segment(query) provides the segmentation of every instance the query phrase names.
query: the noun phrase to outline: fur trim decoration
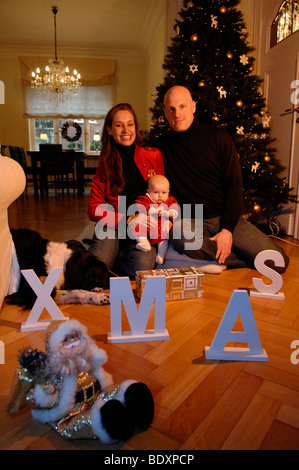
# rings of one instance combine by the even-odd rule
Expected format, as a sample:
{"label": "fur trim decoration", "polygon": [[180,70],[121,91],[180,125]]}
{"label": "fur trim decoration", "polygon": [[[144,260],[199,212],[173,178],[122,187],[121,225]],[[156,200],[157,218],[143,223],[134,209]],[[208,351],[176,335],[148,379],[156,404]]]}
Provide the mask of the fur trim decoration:
{"label": "fur trim decoration", "polygon": [[62,418],[68,414],[74,406],[75,402],[75,397],[77,386],[77,376],[64,377],[63,387],[61,393],[61,397],[59,402],[57,406],[53,408],[49,409],[36,409],[32,410],[32,416],[39,421],[45,423],[50,423],[58,420]]}
{"label": "fur trim decoration", "polygon": [[122,381],[120,388],[118,396],[118,400],[122,402],[124,405],[125,401],[125,397],[124,396],[126,391],[129,387],[131,385],[138,382],[135,380],[127,380],[123,382]]}
{"label": "fur trim decoration", "polygon": [[95,435],[100,439],[102,443],[107,444],[114,444],[118,442],[117,440],[111,438],[105,429],[103,425],[100,410],[106,403],[103,399],[98,399],[94,405],[91,411],[91,418],[92,428]]}
{"label": "fur trim decoration", "polygon": [[89,348],[88,348],[91,354],[91,361],[93,366],[100,366],[106,363],[108,359],[108,357],[106,351],[98,347],[95,343],[91,342],[89,345]]}
{"label": "fur trim decoration", "polygon": [[[39,385],[37,385],[34,389],[34,394],[33,392],[34,399],[37,405],[42,408],[48,408],[53,407],[55,403],[58,398],[58,391],[49,394],[48,391],[50,389],[46,389]],[[54,392],[54,387],[53,390]]]}

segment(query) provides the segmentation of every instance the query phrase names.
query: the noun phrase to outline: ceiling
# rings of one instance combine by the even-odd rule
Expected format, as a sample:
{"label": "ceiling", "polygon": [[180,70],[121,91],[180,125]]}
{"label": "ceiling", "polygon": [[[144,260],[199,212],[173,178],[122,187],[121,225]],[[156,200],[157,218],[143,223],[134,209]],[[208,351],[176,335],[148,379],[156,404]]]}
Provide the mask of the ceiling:
{"label": "ceiling", "polygon": [[158,24],[165,9],[166,0],[32,0],[0,0],[0,16],[1,20],[0,35],[0,46],[12,46],[33,47],[42,48],[52,46],[54,52],[54,16],[52,12],[52,6],[58,7],[57,20],[57,34],[58,54],[59,56],[59,48],[98,49],[104,48],[108,49],[129,50],[143,53],[147,51]]}

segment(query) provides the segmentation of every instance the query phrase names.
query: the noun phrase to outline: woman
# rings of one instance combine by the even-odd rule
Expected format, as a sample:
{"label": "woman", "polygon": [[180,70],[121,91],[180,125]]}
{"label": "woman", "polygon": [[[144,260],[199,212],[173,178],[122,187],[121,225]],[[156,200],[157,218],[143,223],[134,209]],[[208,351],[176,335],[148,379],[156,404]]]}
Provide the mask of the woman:
{"label": "woman", "polygon": [[[142,138],[139,132],[136,116],[131,106],[126,103],[115,105],[108,113],[105,120],[102,136],[102,152],[92,186],[89,200],[88,213],[89,219],[97,223],[94,238],[90,246],[89,251],[106,263],[109,269],[120,275],[124,275],[134,278],[136,271],[154,268],[156,254],[156,248],[152,247],[150,251],[144,252],[136,249],[136,242],[127,236],[127,223],[131,220],[127,215],[127,210],[134,203],[137,196],[146,192],[148,179],[155,174],[164,174],[164,167],[162,154],[158,149],[142,147]],[[149,218],[145,223],[150,224]]]}

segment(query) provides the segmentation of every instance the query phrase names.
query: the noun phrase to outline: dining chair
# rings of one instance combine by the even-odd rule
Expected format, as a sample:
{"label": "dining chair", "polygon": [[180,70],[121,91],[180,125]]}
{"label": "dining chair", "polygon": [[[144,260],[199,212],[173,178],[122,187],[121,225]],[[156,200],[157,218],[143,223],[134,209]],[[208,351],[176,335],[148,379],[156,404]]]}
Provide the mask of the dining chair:
{"label": "dining chair", "polygon": [[48,196],[49,189],[54,188],[56,194],[60,190],[62,191],[62,195],[64,195],[64,189],[66,189],[69,196],[69,189],[72,187],[75,192],[76,186],[75,171],[74,158],[72,154],[67,152],[62,152],[62,145],[48,144],[40,144],[40,159],[41,177],[42,181],[41,186],[41,194]]}

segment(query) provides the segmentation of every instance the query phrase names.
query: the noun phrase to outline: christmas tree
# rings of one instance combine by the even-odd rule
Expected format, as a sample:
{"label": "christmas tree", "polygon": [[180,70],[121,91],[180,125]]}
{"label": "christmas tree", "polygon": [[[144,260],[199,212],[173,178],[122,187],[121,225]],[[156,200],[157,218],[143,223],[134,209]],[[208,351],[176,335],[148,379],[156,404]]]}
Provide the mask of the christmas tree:
{"label": "christmas tree", "polygon": [[244,212],[254,223],[263,216],[270,220],[277,217],[282,210],[282,205],[296,200],[285,178],[280,176],[284,168],[276,157],[276,150],[273,146],[274,139],[270,136],[270,117],[267,112],[266,105],[262,90],[262,79],[254,74],[254,49],[248,45],[248,36],[242,14],[236,7],[241,0],[185,0],[184,5],[174,26],[175,36],[173,37],[163,64],[165,75],[164,83],[159,85],[154,94],[155,105],[152,109],[152,125],[149,135],[150,144],[169,128],[163,112],[163,100],[165,92],[173,85],[183,85],[189,89],[197,106],[196,115],[201,121],[217,126],[223,126],[233,137],[238,151],[243,174],[244,198]]}

